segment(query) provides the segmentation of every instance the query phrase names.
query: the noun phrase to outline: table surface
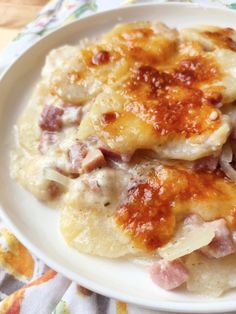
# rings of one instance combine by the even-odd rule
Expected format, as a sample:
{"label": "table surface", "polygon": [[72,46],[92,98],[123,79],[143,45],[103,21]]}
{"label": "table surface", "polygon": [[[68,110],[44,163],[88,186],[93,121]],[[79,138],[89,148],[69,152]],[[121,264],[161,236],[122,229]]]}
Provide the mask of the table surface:
{"label": "table surface", "polygon": [[17,34],[22,27],[32,20],[37,13],[49,0],[0,0],[0,17],[1,15],[0,24],[0,52],[6,47]]}

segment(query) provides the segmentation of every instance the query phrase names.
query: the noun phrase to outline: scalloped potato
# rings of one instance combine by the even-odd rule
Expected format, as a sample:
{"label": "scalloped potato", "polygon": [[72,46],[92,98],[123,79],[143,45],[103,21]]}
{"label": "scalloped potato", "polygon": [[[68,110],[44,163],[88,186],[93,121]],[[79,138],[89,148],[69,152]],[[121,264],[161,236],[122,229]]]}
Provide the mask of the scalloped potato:
{"label": "scalloped potato", "polygon": [[152,280],[161,287],[168,290],[174,289],[185,283],[188,290],[195,293],[217,296],[236,286],[235,273],[236,190],[236,131],[236,84],[236,33],[233,29],[210,26],[201,26],[177,30],[155,21],[119,24],[110,31],[92,42],[85,40],[76,46],[65,46],[52,50],[47,57],[41,76],[30,101],[17,122],[15,136],[17,145],[11,155],[11,176],[38,199],[60,210],[60,230],[68,245],[83,253],[110,258],[150,259],[153,265],[149,271]]}

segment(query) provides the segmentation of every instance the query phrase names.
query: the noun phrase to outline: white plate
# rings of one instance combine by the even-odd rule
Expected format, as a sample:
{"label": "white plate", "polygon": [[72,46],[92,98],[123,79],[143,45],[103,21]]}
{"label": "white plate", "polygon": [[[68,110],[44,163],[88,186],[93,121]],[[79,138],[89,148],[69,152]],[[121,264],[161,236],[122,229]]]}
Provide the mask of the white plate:
{"label": "white plate", "polygon": [[190,294],[183,290],[174,292],[166,292],[152,283],[145,269],[124,260],[111,260],[82,255],[67,247],[58,231],[58,212],[45,206],[37,201],[12,180],[9,176],[9,152],[13,144],[13,126],[31,94],[33,88],[39,77],[40,70],[44,62],[46,54],[53,48],[66,44],[73,44],[85,37],[93,37],[108,30],[118,22],[123,21],[146,20],[155,19],[166,23],[170,26],[181,27],[191,26],[195,24],[216,24],[214,25],[236,27],[236,13],[230,10],[223,10],[196,5],[178,4],[155,4],[128,7],[97,14],[73,23],[60,29],[38,42],[13,64],[4,75],[0,82],[0,145],[1,149],[0,160],[0,193],[1,205],[0,214],[5,222],[25,245],[50,266],[70,278],[93,290],[105,295],[128,302],[155,309],[184,313],[188,312],[197,313],[216,313],[236,310],[236,291],[229,293],[218,299],[210,299]]}

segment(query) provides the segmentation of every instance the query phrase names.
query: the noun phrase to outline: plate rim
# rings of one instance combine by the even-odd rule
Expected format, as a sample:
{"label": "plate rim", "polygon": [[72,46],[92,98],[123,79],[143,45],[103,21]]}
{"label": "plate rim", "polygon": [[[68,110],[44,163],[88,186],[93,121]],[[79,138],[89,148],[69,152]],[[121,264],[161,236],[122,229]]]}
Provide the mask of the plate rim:
{"label": "plate rim", "polygon": [[[70,270],[66,267],[56,262],[51,258],[46,255],[43,251],[32,243],[18,228],[10,218],[7,213],[7,209],[5,210],[0,196],[0,217],[6,225],[23,245],[36,256],[51,268],[71,280],[77,282],[83,286],[95,292],[108,297],[123,301],[127,303],[137,305],[144,308],[159,310],[166,312],[167,311],[174,313],[222,313],[222,309],[225,313],[236,310],[236,300],[234,301],[224,300],[226,301],[216,302],[221,299],[215,299],[216,301],[209,303],[199,303],[171,301],[162,301],[158,300],[155,302],[151,300],[142,299],[134,296],[128,296],[124,293],[117,292],[115,289],[108,288],[89,279],[85,278],[81,275]],[[38,39],[12,62],[6,67],[0,75],[0,86],[7,75],[28,52],[61,31],[61,29],[70,29],[73,25],[78,24],[85,20],[91,20],[95,17],[105,15],[117,11],[133,10],[131,8],[154,7],[169,7],[174,6],[196,8],[201,8],[207,10],[212,10],[234,14],[236,19],[236,12],[231,9],[227,8],[214,7],[213,5],[197,3],[171,2],[165,3],[159,3],[147,2],[149,3],[130,4],[132,5],[121,6],[95,13],[92,12],[89,16],[86,16],[60,27],[48,34]]]}

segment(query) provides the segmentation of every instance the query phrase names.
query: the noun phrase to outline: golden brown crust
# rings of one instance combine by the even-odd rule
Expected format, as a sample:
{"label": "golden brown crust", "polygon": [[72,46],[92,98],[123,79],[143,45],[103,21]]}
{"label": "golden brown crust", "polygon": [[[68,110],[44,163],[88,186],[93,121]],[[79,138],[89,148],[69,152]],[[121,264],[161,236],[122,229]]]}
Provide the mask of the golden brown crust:
{"label": "golden brown crust", "polygon": [[[154,250],[166,243],[172,238],[175,232],[176,221],[177,222],[193,212],[199,214],[207,220],[212,220],[223,217],[235,228],[233,219],[232,218],[235,214],[235,208],[236,202],[234,196],[236,192],[236,184],[228,180],[221,171],[218,170],[213,173],[199,172],[177,166],[163,166],[153,165],[153,168],[148,172],[148,166],[142,165],[143,169],[139,170],[137,176],[136,181],[129,186],[126,197],[116,216],[116,220],[122,229],[129,234],[136,245],[148,251]],[[221,209],[217,204],[225,204]],[[144,175],[144,180],[140,179]],[[204,204],[209,204],[206,208]],[[203,212],[205,209],[205,217]]]}

